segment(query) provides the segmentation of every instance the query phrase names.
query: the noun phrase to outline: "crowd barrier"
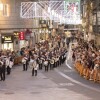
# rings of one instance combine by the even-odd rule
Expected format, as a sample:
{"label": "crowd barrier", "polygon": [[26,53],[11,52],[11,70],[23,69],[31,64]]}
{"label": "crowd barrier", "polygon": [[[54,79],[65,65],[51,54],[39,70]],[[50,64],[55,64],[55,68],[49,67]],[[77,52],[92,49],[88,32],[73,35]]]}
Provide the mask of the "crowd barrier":
{"label": "crowd barrier", "polygon": [[18,56],[20,57],[16,57],[14,60],[14,65],[16,65],[22,62],[22,56]]}
{"label": "crowd barrier", "polygon": [[82,75],[85,79],[89,80],[90,78],[95,82],[99,82],[100,84],[100,70],[95,70],[91,71],[88,67],[84,67],[80,62],[76,62],[75,65],[76,70],[77,70],[81,77]]}

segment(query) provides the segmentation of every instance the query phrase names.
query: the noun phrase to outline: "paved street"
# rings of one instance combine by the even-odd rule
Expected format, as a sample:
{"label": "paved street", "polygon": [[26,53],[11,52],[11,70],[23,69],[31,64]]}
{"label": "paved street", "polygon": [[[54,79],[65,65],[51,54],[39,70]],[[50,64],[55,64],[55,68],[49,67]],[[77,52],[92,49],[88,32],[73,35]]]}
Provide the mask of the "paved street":
{"label": "paved street", "polygon": [[64,63],[64,65],[53,70],[48,72],[44,72],[44,70],[40,71],[38,71],[38,76],[36,77],[32,77],[31,74],[31,69],[28,69],[27,73],[22,71],[22,66],[17,66],[12,69],[12,72],[10,76],[6,76],[6,81],[4,82],[0,82],[0,100],[33,100],[31,99],[38,100],[99,100],[100,98],[100,84],[97,84],[86,80],[79,76],[75,70],[74,69],[70,70]]}

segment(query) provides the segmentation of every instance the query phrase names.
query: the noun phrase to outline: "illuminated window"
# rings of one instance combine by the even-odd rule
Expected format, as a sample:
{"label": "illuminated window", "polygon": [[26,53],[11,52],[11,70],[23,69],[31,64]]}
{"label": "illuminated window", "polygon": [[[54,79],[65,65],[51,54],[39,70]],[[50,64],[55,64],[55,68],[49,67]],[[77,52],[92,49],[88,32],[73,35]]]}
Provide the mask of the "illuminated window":
{"label": "illuminated window", "polygon": [[9,16],[8,11],[8,4],[3,4],[3,12],[2,10],[3,16]]}
{"label": "illuminated window", "polygon": [[0,3],[0,10],[3,10],[3,5],[4,4]]}

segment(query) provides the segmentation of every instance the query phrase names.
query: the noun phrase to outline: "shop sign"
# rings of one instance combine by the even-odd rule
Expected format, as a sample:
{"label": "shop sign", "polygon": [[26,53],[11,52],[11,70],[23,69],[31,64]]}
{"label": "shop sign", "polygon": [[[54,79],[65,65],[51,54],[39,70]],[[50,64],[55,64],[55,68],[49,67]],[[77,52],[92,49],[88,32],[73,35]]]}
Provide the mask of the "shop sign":
{"label": "shop sign", "polygon": [[2,36],[2,40],[1,38],[2,42],[3,43],[13,43],[13,36]]}
{"label": "shop sign", "polygon": [[20,32],[19,35],[19,39],[21,40],[25,40],[25,33],[24,32]]}
{"label": "shop sign", "polygon": [[19,38],[19,32],[16,31],[13,33],[14,37],[15,38]]}
{"label": "shop sign", "polygon": [[40,19],[39,24],[46,24],[46,20],[41,20]]}
{"label": "shop sign", "polygon": [[40,20],[39,23],[41,26],[41,28],[43,28],[47,27],[48,22],[47,24],[46,20]]}

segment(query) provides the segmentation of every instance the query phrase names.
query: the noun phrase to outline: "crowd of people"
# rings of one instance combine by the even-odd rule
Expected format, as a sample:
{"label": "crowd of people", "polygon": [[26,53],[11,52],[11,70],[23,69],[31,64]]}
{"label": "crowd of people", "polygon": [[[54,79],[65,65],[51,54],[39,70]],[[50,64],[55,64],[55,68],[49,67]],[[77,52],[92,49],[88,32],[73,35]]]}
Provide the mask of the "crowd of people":
{"label": "crowd of people", "polygon": [[45,40],[47,41],[42,41],[38,43],[35,44],[34,47],[30,48],[28,48],[25,50],[20,51],[22,52],[23,59],[22,57],[23,69],[23,71],[27,71],[29,65],[32,70],[32,76],[37,76],[37,69],[41,70],[44,69],[46,73],[47,71],[48,73],[48,69],[49,70],[55,69],[54,68],[59,66],[64,63],[64,62],[66,59],[66,55],[67,51],[66,46],[63,42],[60,41],[59,43],[59,38],[58,40],[55,36],[55,38],[49,41]]}
{"label": "crowd of people", "polygon": [[[37,43],[32,47],[27,47],[23,48],[19,51],[15,52],[14,51],[12,52],[9,50],[4,51],[0,51],[0,73],[1,81],[4,81],[6,73],[9,75],[14,64],[14,61],[15,57],[21,56],[22,57],[21,62],[23,66],[23,71],[27,71],[29,67],[30,69],[31,67],[31,75],[33,76],[37,76],[38,69],[41,70],[45,70],[45,72],[49,72],[47,71],[52,70],[57,67],[62,65],[65,62],[66,58],[68,45],[64,37],[60,37],[59,35],[49,40],[44,40]],[[90,69],[90,80],[92,80],[92,78],[94,71],[100,71],[100,48],[97,48],[94,44],[93,42],[85,42],[80,39],[78,39],[78,45],[72,49],[73,52],[72,57],[75,62],[80,62],[84,68],[84,73],[86,73],[87,69]],[[100,78],[100,74],[99,72],[97,76]],[[85,78],[85,75],[84,76]]]}
{"label": "crowd of people", "polygon": [[48,72],[48,70],[53,70],[54,68],[59,66],[64,63],[65,59],[66,59],[66,55],[67,51],[65,42],[63,41],[64,39],[59,36],[58,36],[56,37],[55,37],[49,40],[45,40],[41,41],[38,43],[37,43],[32,47],[25,47],[20,49],[22,50],[18,51],[17,51],[3,50],[0,51],[0,75],[1,81],[5,81],[5,77],[6,75],[10,75],[12,67],[14,66],[14,64],[16,57],[20,57],[21,55],[22,59],[21,62],[23,66],[23,71],[27,71],[29,67],[30,68],[32,69],[32,76],[37,76],[37,72],[38,68],[40,70],[46,70],[44,71]]}
{"label": "crowd of people", "polygon": [[[73,53],[72,57],[75,62],[80,62],[84,68],[83,73],[85,73],[86,73],[88,68],[90,71],[90,75],[89,80],[93,80],[93,75],[94,71],[98,72],[97,78],[98,77],[100,81],[100,48],[98,48],[94,45],[93,41],[88,42],[88,43],[83,41],[79,41],[81,42],[78,42],[78,46],[77,47],[73,49]],[[85,78],[85,74],[84,75]]]}
{"label": "crowd of people", "polygon": [[17,53],[19,52],[15,52],[10,50],[1,50],[0,53],[0,75],[1,81],[5,81],[5,76],[7,75],[5,74],[10,75],[11,71],[12,68],[14,64],[14,60],[17,55],[18,57]]}

